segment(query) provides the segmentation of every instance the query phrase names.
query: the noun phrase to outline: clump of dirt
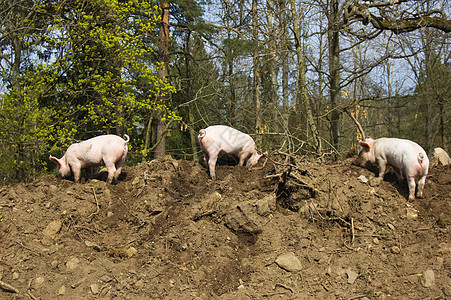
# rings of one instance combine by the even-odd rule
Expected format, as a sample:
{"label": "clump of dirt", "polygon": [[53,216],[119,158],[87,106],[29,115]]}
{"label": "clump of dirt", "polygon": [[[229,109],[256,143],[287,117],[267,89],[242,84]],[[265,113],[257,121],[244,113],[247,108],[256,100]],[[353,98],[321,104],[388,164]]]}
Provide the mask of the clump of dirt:
{"label": "clump of dirt", "polygon": [[314,299],[359,299],[365,297],[372,299],[444,299],[451,296],[451,242],[449,238],[450,223],[451,172],[449,167],[436,167],[431,170],[425,186],[425,198],[407,202],[407,184],[397,183],[395,176],[388,174],[380,185],[372,185],[373,172],[352,165],[350,160],[334,163],[322,163],[294,156],[288,162],[274,157],[252,168],[233,166],[217,166],[217,181],[212,181],[203,167],[196,162],[168,159],[151,161],[132,167],[125,167],[118,184],[110,185],[99,179],[80,184],[51,175],[44,176],[29,184],[16,184],[0,188],[0,241],[0,298],[83,299],[97,298],[140,299],[204,299],[213,297],[223,299],[282,299],[291,298]]}

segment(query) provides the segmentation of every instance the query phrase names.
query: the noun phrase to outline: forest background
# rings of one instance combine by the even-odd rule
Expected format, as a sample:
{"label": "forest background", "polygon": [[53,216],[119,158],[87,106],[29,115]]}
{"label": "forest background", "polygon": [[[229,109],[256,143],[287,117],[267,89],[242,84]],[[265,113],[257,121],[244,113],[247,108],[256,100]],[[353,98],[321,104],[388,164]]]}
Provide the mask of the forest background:
{"label": "forest background", "polygon": [[170,154],[176,158],[198,160],[201,156],[197,140],[198,129],[217,124],[228,125],[250,134],[255,140],[260,151],[278,150],[325,159],[341,159],[358,149],[358,140],[363,135],[407,138],[416,141],[429,153],[437,146],[450,151],[451,86],[449,1],[445,0],[266,0],[169,1],[69,0],[0,0],[0,184],[8,184],[15,181],[27,182],[55,168],[48,159],[49,154],[61,157],[70,144],[102,134],[128,134],[130,138],[128,165]]}

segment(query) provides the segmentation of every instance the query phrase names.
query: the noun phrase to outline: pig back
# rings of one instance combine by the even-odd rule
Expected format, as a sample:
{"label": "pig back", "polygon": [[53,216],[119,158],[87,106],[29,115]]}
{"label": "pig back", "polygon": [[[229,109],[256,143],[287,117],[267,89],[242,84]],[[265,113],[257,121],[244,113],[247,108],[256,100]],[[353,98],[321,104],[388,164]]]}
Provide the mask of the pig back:
{"label": "pig back", "polygon": [[68,160],[77,161],[84,167],[103,165],[105,161],[110,161],[115,162],[120,160],[128,153],[127,141],[116,135],[101,135],[71,146],[68,150],[67,157],[68,155]]}
{"label": "pig back", "polygon": [[425,151],[421,146],[414,142],[409,140],[404,139],[392,138],[380,138],[375,141],[375,156],[381,158],[385,158],[389,164],[401,168],[408,168],[406,169],[416,168],[420,166],[423,167],[428,168],[429,161],[427,155]]}
{"label": "pig back", "polygon": [[222,150],[228,153],[243,151],[248,151],[252,152],[255,151],[255,144],[253,139],[249,135],[231,127],[223,125],[214,125],[206,128],[204,136],[210,141],[216,144]]}

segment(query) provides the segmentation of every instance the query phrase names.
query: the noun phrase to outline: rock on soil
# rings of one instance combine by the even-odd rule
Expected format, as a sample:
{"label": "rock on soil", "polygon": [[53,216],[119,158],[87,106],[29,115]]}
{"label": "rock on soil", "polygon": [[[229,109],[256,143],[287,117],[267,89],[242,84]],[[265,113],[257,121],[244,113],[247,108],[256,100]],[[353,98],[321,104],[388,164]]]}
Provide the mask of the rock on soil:
{"label": "rock on soil", "polygon": [[293,272],[298,272],[302,270],[302,266],[300,261],[292,252],[288,252],[290,253],[283,254],[278,257],[275,261],[276,264],[280,267],[288,271]]}

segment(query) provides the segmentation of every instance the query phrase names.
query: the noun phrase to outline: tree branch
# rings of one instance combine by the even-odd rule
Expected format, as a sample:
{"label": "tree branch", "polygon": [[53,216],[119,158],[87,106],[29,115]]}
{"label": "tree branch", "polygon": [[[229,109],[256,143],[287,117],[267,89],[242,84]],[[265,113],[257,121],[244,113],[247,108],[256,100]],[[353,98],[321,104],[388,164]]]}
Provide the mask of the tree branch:
{"label": "tree branch", "polygon": [[[385,30],[390,30],[396,34],[413,31],[420,28],[429,27],[435,28],[448,33],[451,31],[451,21],[446,16],[443,11],[435,9],[430,11],[421,13],[413,18],[399,19],[393,19],[386,16],[376,16],[370,12],[370,7],[382,7],[389,6],[390,2],[378,3],[379,4],[374,3],[367,5],[356,2],[350,4],[345,10],[344,15],[344,19],[345,25],[351,21],[356,20],[361,22],[365,25],[371,23],[376,29]],[[394,5],[400,2],[409,2],[405,0],[398,0]],[[439,14],[440,17],[430,15],[434,14]]]}

